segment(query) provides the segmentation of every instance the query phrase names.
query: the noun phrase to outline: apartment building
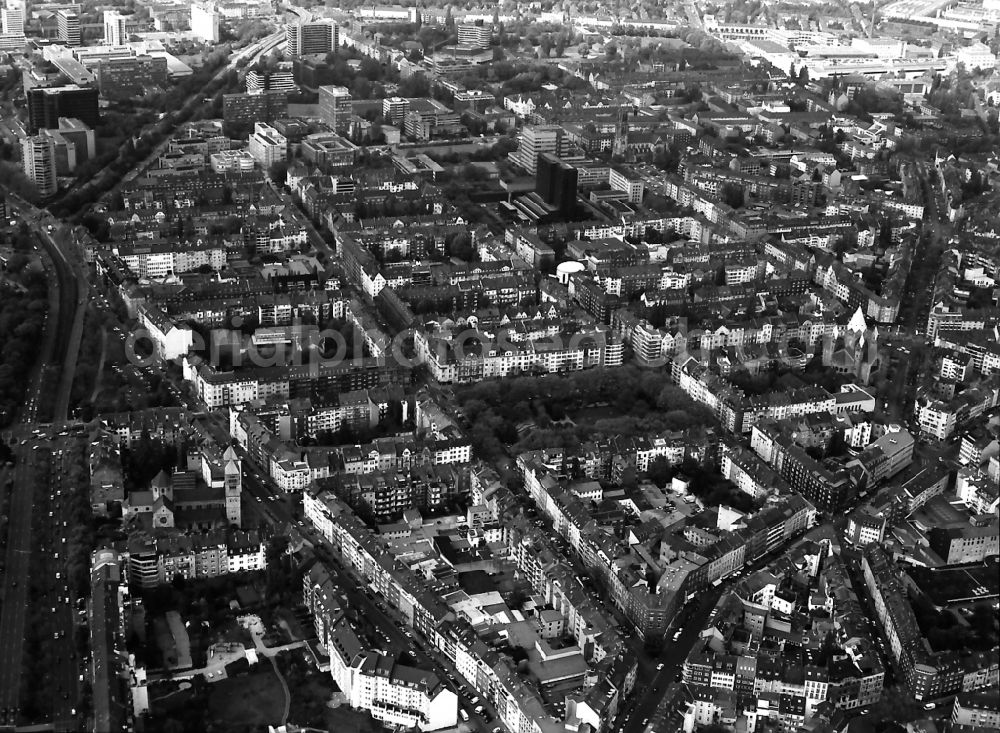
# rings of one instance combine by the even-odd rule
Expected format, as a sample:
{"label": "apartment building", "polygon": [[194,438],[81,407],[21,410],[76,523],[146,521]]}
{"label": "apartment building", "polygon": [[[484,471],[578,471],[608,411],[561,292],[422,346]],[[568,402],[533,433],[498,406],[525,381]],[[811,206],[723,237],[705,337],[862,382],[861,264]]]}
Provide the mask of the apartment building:
{"label": "apartment building", "polygon": [[905,682],[911,694],[919,701],[933,699],[957,692],[974,690],[981,686],[996,685],[997,675],[997,650],[979,655],[963,656],[951,651],[933,652],[922,636],[900,575],[889,555],[878,545],[869,545],[863,552],[862,567],[868,591],[889,642],[890,652],[903,671]]}
{"label": "apartment building", "polygon": [[465,470],[449,464],[415,466],[404,473],[398,471],[346,474],[342,474],[317,482],[318,487],[330,489],[355,509],[365,509],[379,522],[398,520],[407,509],[423,510],[440,508],[466,495],[468,488],[468,478]]}
{"label": "apartment building", "polygon": [[153,588],[170,582],[177,576],[190,580],[215,577],[233,573],[266,569],[266,542],[256,530],[218,530],[199,534],[180,534],[157,538],[142,536],[135,536],[124,542],[117,548],[122,558],[124,573],[130,585],[139,588]]}
{"label": "apartment building", "polygon": [[409,384],[411,369],[404,365],[370,359],[356,359],[350,362],[309,366],[243,368],[231,371],[221,371],[195,358],[188,358],[185,364],[185,379],[193,384],[199,399],[210,409],[238,406],[247,402],[272,396],[288,397],[307,397],[322,402],[332,401],[336,393],[394,385]]}
{"label": "apartment building", "polygon": [[131,244],[118,243],[113,250],[137,277],[154,280],[193,271],[202,267],[208,267],[215,271],[222,269],[226,263],[226,249],[222,244],[200,239],[192,242],[157,241]]}
{"label": "apartment building", "polygon": [[42,134],[24,138],[21,143],[22,164],[25,176],[37,189],[40,195],[44,197],[50,196],[56,193],[58,186],[57,175],[56,140],[44,130]]}
{"label": "apartment building", "polygon": [[461,335],[461,341],[453,340],[450,335],[429,333],[421,329],[414,334],[414,344],[419,360],[426,365],[434,379],[440,383],[470,383],[492,378],[501,378],[512,374],[537,372],[550,373],[577,371],[598,366],[620,366],[624,357],[623,344],[615,337],[604,330],[594,329],[576,333],[516,342],[510,339],[497,340],[482,332],[473,336]]}
{"label": "apartment building", "polygon": [[457,696],[432,672],[399,663],[391,656],[372,651],[359,653],[352,663],[351,685],[347,696],[352,707],[369,711],[374,718],[385,724],[428,731],[454,727],[458,719]]}
{"label": "apartment building", "polygon": [[951,722],[953,729],[958,730],[957,726],[968,726],[977,730],[1000,730],[1000,696],[996,691],[990,692],[961,693],[956,696],[952,707]]}

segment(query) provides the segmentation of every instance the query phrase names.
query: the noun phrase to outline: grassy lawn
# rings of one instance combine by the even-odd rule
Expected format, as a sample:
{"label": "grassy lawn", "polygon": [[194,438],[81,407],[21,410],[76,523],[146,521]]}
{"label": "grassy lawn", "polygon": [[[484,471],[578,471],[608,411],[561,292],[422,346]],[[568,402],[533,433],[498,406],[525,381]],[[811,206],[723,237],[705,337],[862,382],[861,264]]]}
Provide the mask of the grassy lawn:
{"label": "grassy lawn", "polygon": [[266,669],[248,676],[226,679],[212,685],[209,701],[209,708],[213,719],[223,721],[232,726],[250,726],[279,725],[284,708],[284,692],[278,679],[268,665]]}
{"label": "grassy lawn", "polygon": [[327,709],[325,716],[327,730],[339,733],[379,733],[384,730],[380,724],[375,721],[366,713],[353,710],[346,704],[334,709]]}
{"label": "grassy lawn", "polygon": [[180,684],[174,681],[154,682],[149,688],[149,694],[151,705],[151,713],[155,716],[169,717],[177,710],[196,704],[197,694],[190,685],[185,689],[180,689]]}

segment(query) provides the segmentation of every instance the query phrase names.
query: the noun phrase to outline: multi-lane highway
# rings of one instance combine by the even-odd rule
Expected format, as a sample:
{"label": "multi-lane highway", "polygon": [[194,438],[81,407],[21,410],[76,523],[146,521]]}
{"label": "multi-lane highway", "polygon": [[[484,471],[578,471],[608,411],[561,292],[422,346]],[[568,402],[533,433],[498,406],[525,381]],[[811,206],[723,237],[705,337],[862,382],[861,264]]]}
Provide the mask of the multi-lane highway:
{"label": "multi-lane highway", "polygon": [[34,699],[39,714],[57,730],[75,731],[79,673],[74,637],[77,602],[67,572],[68,537],[73,528],[71,493],[80,489],[66,484],[67,464],[75,447],[73,437],[44,434],[24,438],[16,431],[14,480],[5,573],[3,583],[4,602],[0,619],[0,700],[0,725],[43,722],[37,718],[27,721],[18,716],[27,712],[22,677],[24,670],[26,633],[35,637],[31,649],[44,650],[44,658],[54,661],[38,671],[28,692]]}
{"label": "multi-lane highway", "polygon": [[46,447],[37,451],[37,460],[46,462],[50,467],[47,489],[36,503],[34,524],[38,545],[35,566],[38,572],[41,594],[34,607],[46,617],[44,644],[55,663],[45,671],[44,682],[48,703],[47,712],[58,730],[76,731],[77,726],[75,718],[78,696],[79,663],[74,642],[77,603],[68,573],[68,537],[72,529],[72,494],[80,489],[69,484],[65,477],[71,474],[70,465],[80,447],[73,438],[56,436]]}
{"label": "multi-lane highway", "polygon": [[0,724],[10,725],[15,723],[18,716],[22,650],[28,607],[29,572],[32,538],[31,524],[33,499],[33,468],[31,462],[32,446],[25,444],[14,447],[15,463],[8,530],[8,540],[2,588],[3,604],[0,613],[0,670]]}

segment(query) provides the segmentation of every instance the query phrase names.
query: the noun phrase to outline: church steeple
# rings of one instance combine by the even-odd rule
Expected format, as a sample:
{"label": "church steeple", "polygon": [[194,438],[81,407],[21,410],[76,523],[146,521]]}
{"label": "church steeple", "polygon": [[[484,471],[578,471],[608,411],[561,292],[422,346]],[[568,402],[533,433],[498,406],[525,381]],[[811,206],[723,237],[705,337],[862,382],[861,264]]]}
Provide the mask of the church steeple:
{"label": "church steeple", "polygon": [[225,503],[227,519],[230,525],[241,527],[242,515],[241,509],[242,475],[241,460],[231,445],[230,445],[223,454],[223,464],[225,495]]}

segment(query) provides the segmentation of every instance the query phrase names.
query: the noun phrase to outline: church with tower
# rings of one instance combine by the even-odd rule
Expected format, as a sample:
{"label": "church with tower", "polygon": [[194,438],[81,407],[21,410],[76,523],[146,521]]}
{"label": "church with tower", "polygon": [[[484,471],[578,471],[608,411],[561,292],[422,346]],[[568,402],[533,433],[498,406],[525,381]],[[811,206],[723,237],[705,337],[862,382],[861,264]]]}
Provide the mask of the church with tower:
{"label": "church with tower", "polygon": [[149,489],[131,492],[122,505],[124,519],[148,529],[199,531],[242,526],[241,498],[242,490],[242,461],[231,445],[222,450],[210,443],[206,443],[187,453],[185,465],[179,466],[172,472],[162,470],[152,479]]}
{"label": "church with tower", "polygon": [[878,348],[879,332],[876,326],[869,326],[860,306],[852,316],[846,327],[838,327],[834,337],[825,340],[823,346],[822,362],[824,366],[833,368],[840,373],[853,376],[863,384],[869,384],[873,374],[880,368],[880,360]]}

